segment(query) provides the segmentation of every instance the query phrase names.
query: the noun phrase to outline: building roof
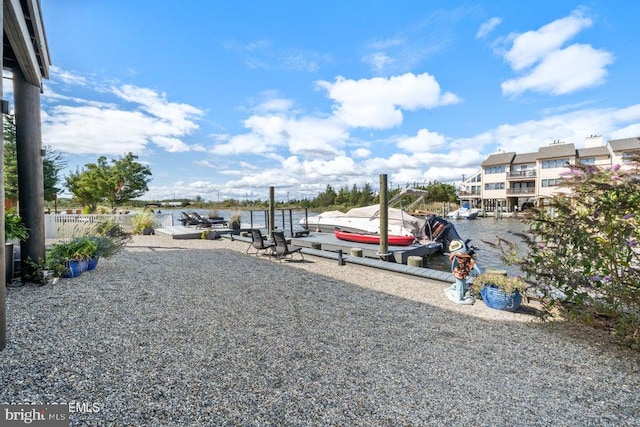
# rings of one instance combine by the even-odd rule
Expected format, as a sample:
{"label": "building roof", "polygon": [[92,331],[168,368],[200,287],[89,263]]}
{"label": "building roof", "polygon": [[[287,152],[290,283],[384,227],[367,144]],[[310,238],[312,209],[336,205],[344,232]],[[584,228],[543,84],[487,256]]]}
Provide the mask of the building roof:
{"label": "building roof", "polygon": [[511,152],[507,153],[498,153],[489,155],[487,159],[483,161],[481,165],[482,167],[489,166],[506,165],[511,163],[516,154],[515,152]]}
{"label": "building roof", "polygon": [[577,150],[577,155],[579,158],[599,156],[610,156],[610,152],[606,146],[599,146],[597,147],[583,148]]}
{"label": "building roof", "polygon": [[572,143],[567,143],[565,144],[555,144],[547,146],[540,147],[538,151],[538,159],[547,159],[556,158],[571,157],[575,157],[576,153],[575,145]]}
{"label": "building roof", "polygon": [[629,138],[614,140],[609,140],[609,144],[611,148],[614,152],[622,151],[635,150],[640,150],[640,137],[635,137],[633,138]]}
{"label": "building roof", "polygon": [[514,164],[534,163],[535,164],[538,157],[538,153],[524,153],[520,154],[516,154],[512,162]]}
{"label": "building roof", "polygon": [[40,6],[40,0],[4,0],[3,5],[3,37],[4,41],[3,62],[4,69],[11,70],[18,68],[22,71],[26,81],[33,85],[40,86],[43,78],[49,78],[49,69],[51,62]]}

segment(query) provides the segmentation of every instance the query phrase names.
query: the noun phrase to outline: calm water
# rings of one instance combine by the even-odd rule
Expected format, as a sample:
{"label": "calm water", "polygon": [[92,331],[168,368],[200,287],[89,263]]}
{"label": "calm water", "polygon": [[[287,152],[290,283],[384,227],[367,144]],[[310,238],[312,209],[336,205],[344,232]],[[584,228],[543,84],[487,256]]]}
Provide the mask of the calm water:
{"label": "calm water", "polygon": [[[491,217],[472,220],[461,219],[452,221],[462,239],[471,239],[470,244],[477,248],[474,258],[481,269],[492,268],[506,269],[510,274],[518,273],[517,268],[510,266],[505,266],[501,260],[500,252],[485,242],[496,243],[498,237],[514,243],[520,243],[522,239],[510,233],[523,231],[527,228],[519,219],[507,218],[497,220]],[[450,271],[450,265],[447,257],[442,255],[434,255],[427,260],[427,267],[444,271]],[[275,221],[277,227],[288,232],[290,225],[288,210],[283,216],[281,211],[276,210]],[[253,226],[258,227],[264,227],[266,223],[265,213],[256,211],[253,214]],[[304,210],[292,212],[293,230],[301,230],[299,220],[304,217]],[[162,213],[172,213],[175,225],[179,224],[180,210],[168,210],[162,210]],[[247,211],[242,211],[242,223],[248,225],[251,221],[251,214]],[[227,220],[234,211],[228,210],[218,210],[219,215]],[[205,216],[211,211],[196,209],[201,215]],[[316,214],[309,211],[309,217]]]}
{"label": "calm water", "polygon": [[[470,244],[477,248],[474,258],[481,269],[492,268],[506,269],[510,274],[518,273],[517,268],[511,266],[507,266],[502,262],[499,250],[484,242],[497,243],[498,237],[517,244],[521,243],[522,239],[512,234],[522,232],[526,230],[526,225],[518,219],[506,218],[497,220],[492,217],[478,218],[474,220],[451,220],[462,239],[471,239]],[[428,258],[428,267],[436,269],[446,271],[450,270],[449,262],[447,257],[441,255]]]}

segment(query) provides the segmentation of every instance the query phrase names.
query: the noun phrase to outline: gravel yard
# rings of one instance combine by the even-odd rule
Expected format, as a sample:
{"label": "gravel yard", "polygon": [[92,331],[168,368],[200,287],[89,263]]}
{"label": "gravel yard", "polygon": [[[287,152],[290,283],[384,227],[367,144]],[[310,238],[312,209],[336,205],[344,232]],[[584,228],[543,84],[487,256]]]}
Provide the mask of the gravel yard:
{"label": "gravel yard", "polygon": [[138,236],[120,255],[101,261],[95,271],[45,287],[27,286],[7,289],[8,343],[0,355],[0,401],[7,403],[49,403],[89,402],[99,411],[72,414],[72,425],[162,426],[273,425],[375,426],[472,425],[501,426],[640,426],[640,360],[636,354],[616,349],[601,333],[584,332],[563,324],[542,324],[529,314],[500,312],[486,308],[481,301],[472,306],[454,306],[442,293],[449,284],[353,265],[338,266],[334,261],[307,256],[304,263],[287,263],[244,254],[247,243],[237,241],[175,240],[159,236]]}

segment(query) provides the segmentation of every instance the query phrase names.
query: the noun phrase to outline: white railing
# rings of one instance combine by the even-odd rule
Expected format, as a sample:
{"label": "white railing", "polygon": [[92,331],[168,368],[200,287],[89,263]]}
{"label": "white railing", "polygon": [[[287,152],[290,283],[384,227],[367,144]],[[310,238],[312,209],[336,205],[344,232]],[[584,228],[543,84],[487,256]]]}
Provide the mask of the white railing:
{"label": "white railing", "polygon": [[[84,235],[100,222],[108,220],[118,223],[124,231],[130,232],[132,228],[131,214],[45,214],[45,239],[69,238]],[[155,220],[156,226],[165,227],[173,225],[173,218],[171,214],[155,214]]]}

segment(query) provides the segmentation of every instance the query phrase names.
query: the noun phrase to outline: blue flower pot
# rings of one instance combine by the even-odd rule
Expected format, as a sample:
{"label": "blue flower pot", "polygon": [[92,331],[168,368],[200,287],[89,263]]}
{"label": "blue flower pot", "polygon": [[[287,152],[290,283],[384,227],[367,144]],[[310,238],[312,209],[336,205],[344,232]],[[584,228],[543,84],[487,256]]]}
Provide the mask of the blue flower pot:
{"label": "blue flower pot", "polygon": [[81,260],[77,260],[73,259],[75,260],[70,260],[66,262],[66,270],[62,277],[65,278],[79,277],[82,272],[82,262]]}
{"label": "blue flower pot", "polygon": [[98,263],[99,258],[97,257],[91,257],[93,258],[89,258],[87,262],[87,271],[91,271],[95,269]]}
{"label": "blue flower pot", "polygon": [[507,294],[496,286],[487,284],[480,291],[483,300],[488,307],[493,309],[514,312],[520,307],[522,300],[522,296],[517,289],[512,295]]}

